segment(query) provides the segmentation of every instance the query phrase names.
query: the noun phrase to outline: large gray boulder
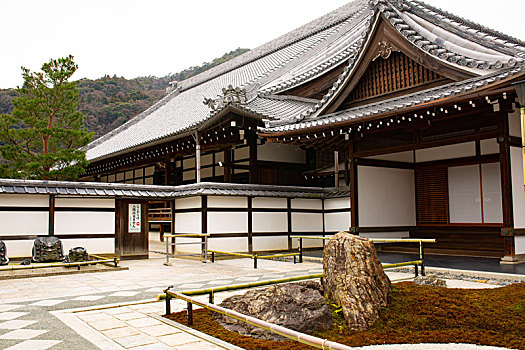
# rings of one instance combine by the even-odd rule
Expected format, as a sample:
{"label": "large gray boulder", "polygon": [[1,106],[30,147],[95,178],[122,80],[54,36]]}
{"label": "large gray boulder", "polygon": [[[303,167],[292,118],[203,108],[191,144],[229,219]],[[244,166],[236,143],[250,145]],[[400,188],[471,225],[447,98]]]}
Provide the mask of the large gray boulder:
{"label": "large gray boulder", "polygon": [[[264,289],[251,290],[242,295],[235,295],[224,300],[220,306],[275,324],[301,332],[309,333],[313,331],[328,329],[334,322],[323,295],[321,285],[314,281],[304,281],[302,282],[274,285]],[[214,317],[222,326],[231,331],[261,339],[284,340],[283,337],[220,314],[214,313]]]}
{"label": "large gray boulder", "polygon": [[391,289],[391,284],[389,279],[386,275],[378,258],[372,242],[367,239],[344,232],[339,232],[326,244],[323,253],[323,266],[324,274],[323,283],[325,294],[329,300],[342,306],[343,313],[350,329],[355,330],[367,330],[379,317],[381,308],[387,305],[387,297]]}

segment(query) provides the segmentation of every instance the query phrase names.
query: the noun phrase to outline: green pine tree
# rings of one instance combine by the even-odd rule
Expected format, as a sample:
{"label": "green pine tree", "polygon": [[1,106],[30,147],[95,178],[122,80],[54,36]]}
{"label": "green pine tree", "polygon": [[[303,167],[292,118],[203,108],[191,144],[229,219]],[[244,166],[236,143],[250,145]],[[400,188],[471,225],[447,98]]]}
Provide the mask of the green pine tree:
{"label": "green pine tree", "polygon": [[87,165],[84,148],[91,140],[93,135],[84,129],[84,115],[78,110],[79,102],[79,94],[74,82],[68,81],[78,67],[71,56],[52,60],[43,64],[40,72],[32,72],[22,66],[23,86],[18,88],[20,97],[13,101],[14,108],[12,114],[0,114],[0,176],[11,178],[55,180],[76,180]]}

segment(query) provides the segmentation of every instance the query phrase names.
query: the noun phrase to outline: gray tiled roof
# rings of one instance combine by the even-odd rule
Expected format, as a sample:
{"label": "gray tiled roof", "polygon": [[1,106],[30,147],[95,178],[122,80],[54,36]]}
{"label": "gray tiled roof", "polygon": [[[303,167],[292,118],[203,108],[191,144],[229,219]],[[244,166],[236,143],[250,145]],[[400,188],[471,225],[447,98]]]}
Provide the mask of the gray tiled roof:
{"label": "gray tiled roof", "polygon": [[[268,124],[270,132],[275,127],[293,129],[306,122],[331,120],[321,115],[324,108],[351,77],[353,68],[363,50],[378,16],[383,16],[409,41],[425,52],[460,68],[480,76],[489,75],[496,71],[506,71],[522,64],[525,58],[525,44],[518,40],[447,13],[416,0],[356,0],[295,30],[212,69],[179,83],[178,87],[155,105],[115,130],[92,142],[87,149],[87,160],[96,160],[150,144],[158,140],[179,137],[198,127],[222,111],[211,109],[203,103],[204,98],[214,98],[221,95],[221,90],[229,85],[247,89],[249,101],[235,104],[239,108],[255,113],[268,120],[278,120]],[[342,73],[321,100],[300,101],[286,96],[286,91],[318,77],[337,66],[343,66]],[[282,93],[285,97],[275,97],[276,93]]]}
{"label": "gray tiled roof", "polygon": [[233,196],[287,197],[292,198],[324,198],[347,197],[349,193],[349,187],[327,188],[288,186],[254,185],[227,183],[200,183],[178,186],[169,186],[122,184],[91,182],[76,182],[8,179],[0,179],[0,195],[5,194],[46,194],[74,196],[101,197],[114,197],[155,198],[168,199],[199,195],[209,195],[220,196],[224,195]]}

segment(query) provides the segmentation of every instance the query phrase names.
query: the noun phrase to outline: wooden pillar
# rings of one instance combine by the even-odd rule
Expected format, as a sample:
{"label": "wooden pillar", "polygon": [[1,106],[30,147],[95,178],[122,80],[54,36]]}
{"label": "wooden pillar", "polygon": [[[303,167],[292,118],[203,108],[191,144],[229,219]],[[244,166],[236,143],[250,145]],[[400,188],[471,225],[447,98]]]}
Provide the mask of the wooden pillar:
{"label": "wooden pillar", "polygon": [[511,173],[510,150],[510,145],[506,136],[504,142],[500,142],[499,146],[500,150],[500,163],[501,181],[502,199],[503,219],[503,223],[505,227],[513,227],[514,223],[513,216],[512,184]]}
{"label": "wooden pillar", "polygon": [[226,183],[230,183],[231,181],[231,174],[232,170],[231,165],[231,149],[229,149],[224,151],[224,182]]}
{"label": "wooden pillar", "polygon": [[291,198],[287,198],[287,223],[288,243],[288,250],[292,250],[293,245],[292,244],[292,237],[291,239],[292,231],[292,219],[291,202]]}
{"label": "wooden pillar", "polygon": [[[201,199],[201,233],[208,233],[208,213],[207,196],[202,194]],[[204,242],[205,238],[203,237],[202,237],[200,242]],[[201,252],[204,247],[202,244],[201,248],[202,246]]]}
{"label": "wooden pillar", "polygon": [[164,185],[168,185],[169,183],[168,176],[169,178],[169,168],[170,164],[169,159],[163,164],[165,164],[164,173]]}
{"label": "wooden pillar", "polygon": [[249,252],[253,252],[253,202],[252,204],[253,200],[252,196],[247,198],[248,204],[248,209],[247,207],[248,215],[248,250]]}
{"label": "wooden pillar", "polygon": [[334,187],[338,187],[339,185],[339,155],[338,151],[334,151]]}
{"label": "wooden pillar", "polygon": [[[173,235],[175,234],[175,199],[174,199],[170,200],[171,215],[170,230],[170,234]],[[171,247],[171,253],[174,254],[175,252],[175,247],[173,244]],[[172,244],[175,243],[175,238],[171,238],[171,242]]]}
{"label": "wooden pillar", "polygon": [[[520,109],[521,132],[522,146],[522,160],[523,165],[524,179],[525,179],[525,106],[522,106]],[[524,181],[524,187],[525,185],[525,180]]]}
{"label": "wooden pillar", "polygon": [[201,161],[200,142],[200,137],[197,131],[194,134],[196,158],[196,183],[200,183],[201,181]]}
{"label": "wooden pillar", "polygon": [[54,236],[55,216],[55,195],[50,195],[49,198],[49,211],[48,230],[48,235],[50,236]]}
{"label": "wooden pillar", "polygon": [[249,169],[250,167],[249,174],[249,184],[253,184],[257,183],[258,179],[257,175],[257,137],[255,134],[250,136],[249,141]]}
{"label": "wooden pillar", "polygon": [[502,203],[503,225],[502,234],[504,242],[504,254],[507,259],[515,255],[515,246],[514,235],[509,233],[514,232],[512,189],[511,167],[510,154],[509,128],[508,123],[508,117],[506,113],[502,113],[500,116],[500,128],[502,135],[498,138],[500,154],[501,191],[502,195]]}
{"label": "wooden pillar", "polygon": [[354,143],[350,141],[349,148],[349,159],[350,181],[350,186],[351,224],[350,232],[354,234],[358,234],[359,221],[358,198],[358,177],[357,170],[358,172],[357,160],[354,156]]}

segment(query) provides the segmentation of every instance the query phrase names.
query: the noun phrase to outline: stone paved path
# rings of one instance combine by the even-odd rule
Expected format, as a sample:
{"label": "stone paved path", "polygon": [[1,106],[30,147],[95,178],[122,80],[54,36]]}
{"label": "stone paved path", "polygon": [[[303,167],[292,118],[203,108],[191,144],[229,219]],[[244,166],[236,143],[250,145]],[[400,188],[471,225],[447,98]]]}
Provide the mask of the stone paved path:
{"label": "stone paved path", "polygon": [[[285,262],[261,260],[257,270],[253,269],[251,259],[226,260],[205,264],[195,260],[172,259],[173,266],[164,266],[162,255],[145,260],[122,262],[130,270],[44,277],[0,281],[0,349],[19,349],[28,350],[51,349],[190,349],[217,349],[224,348],[182,330],[169,327],[155,316],[164,314],[164,302],[153,303],[155,295],[172,284],[175,290],[193,289],[317,273],[321,272],[322,266],[315,263],[296,264]],[[495,287],[472,282],[458,281],[447,281],[450,287],[479,288]],[[388,272],[391,279],[406,278],[413,275]],[[185,303],[173,301],[173,311],[183,310]],[[216,302],[229,295],[225,293],[216,294]]]}
{"label": "stone paved path", "polygon": [[[180,331],[170,334],[162,334],[167,328],[147,314],[163,314],[163,303],[150,303],[111,309],[101,312],[73,312],[77,321],[70,317],[63,318],[64,310],[80,310],[111,304],[120,304],[154,299],[156,295],[169,285],[174,285],[175,290],[192,289],[301,275],[321,272],[320,265],[311,263],[297,264],[264,260],[260,261],[258,270],[252,269],[251,260],[234,260],[203,264],[199,261],[192,260],[172,259],[173,265],[169,267],[162,265],[163,257],[159,257],[138,261],[126,261],[121,263],[131,269],[125,271],[42,277],[0,281],[0,349],[107,349],[110,344],[116,348],[130,348],[143,349],[137,346],[151,345],[151,337],[160,337],[164,346],[159,348],[185,348],[185,344],[194,343],[193,338]],[[68,322],[87,324],[94,332],[80,335],[75,327],[68,327],[59,317]],[[96,337],[96,346],[86,339],[97,333],[105,338]],[[200,341],[197,349],[215,348]],[[111,343],[101,343],[101,339],[112,339]],[[108,318],[102,315],[116,315]],[[83,318],[91,314],[101,314]]]}

